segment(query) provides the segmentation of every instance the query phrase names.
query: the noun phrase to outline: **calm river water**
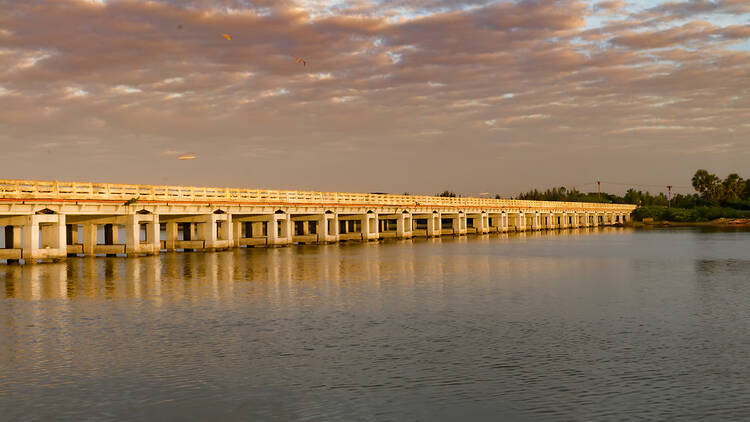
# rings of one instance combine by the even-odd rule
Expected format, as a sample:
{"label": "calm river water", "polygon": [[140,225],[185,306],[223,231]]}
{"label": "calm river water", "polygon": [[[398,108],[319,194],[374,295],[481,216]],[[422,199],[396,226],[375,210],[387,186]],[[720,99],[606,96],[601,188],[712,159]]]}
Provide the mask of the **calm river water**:
{"label": "calm river water", "polygon": [[170,254],[144,258],[75,258],[63,263],[32,266],[0,265],[0,419],[4,421],[82,420],[241,420],[381,421],[402,420],[741,420],[750,416],[750,232],[688,229],[635,230],[611,228],[544,233],[241,250],[227,252]]}

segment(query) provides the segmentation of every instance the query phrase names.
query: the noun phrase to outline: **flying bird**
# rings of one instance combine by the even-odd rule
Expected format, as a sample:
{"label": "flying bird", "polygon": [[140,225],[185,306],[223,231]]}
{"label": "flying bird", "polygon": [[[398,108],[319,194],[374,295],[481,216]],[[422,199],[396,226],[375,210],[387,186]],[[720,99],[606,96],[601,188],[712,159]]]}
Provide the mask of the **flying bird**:
{"label": "flying bird", "polygon": [[302,58],[302,57],[297,57],[296,59],[296,63],[302,63],[304,67],[305,65],[306,67],[307,61]]}
{"label": "flying bird", "polygon": [[222,35],[225,39],[230,40],[231,40],[231,39],[230,35],[229,35],[225,33],[222,34]]}
{"label": "flying bird", "polygon": [[192,153],[186,153],[179,156],[178,155],[178,160],[192,160],[196,158],[196,155]]}

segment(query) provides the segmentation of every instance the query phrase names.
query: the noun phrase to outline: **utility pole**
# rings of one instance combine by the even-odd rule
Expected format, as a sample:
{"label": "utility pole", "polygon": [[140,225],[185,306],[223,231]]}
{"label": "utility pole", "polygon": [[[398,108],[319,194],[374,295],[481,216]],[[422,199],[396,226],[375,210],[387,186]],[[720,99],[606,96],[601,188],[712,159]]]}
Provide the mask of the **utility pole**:
{"label": "utility pole", "polygon": [[672,187],[670,184],[668,187],[667,185],[668,191],[668,208],[670,208],[671,202],[671,191]]}
{"label": "utility pole", "polygon": [[597,180],[597,186],[598,190],[597,195],[597,199],[600,199],[601,188],[600,187],[601,183],[600,180]]}

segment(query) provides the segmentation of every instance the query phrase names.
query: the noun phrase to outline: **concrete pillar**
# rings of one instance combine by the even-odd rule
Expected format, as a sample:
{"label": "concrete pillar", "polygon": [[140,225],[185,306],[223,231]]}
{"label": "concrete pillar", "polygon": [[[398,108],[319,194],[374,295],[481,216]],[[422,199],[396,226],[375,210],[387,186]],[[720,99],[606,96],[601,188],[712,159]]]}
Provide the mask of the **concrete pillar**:
{"label": "concrete pillar", "polygon": [[337,216],[332,213],[323,213],[318,221],[317,233],[318,235],[318,242],[326,243],[330,243],[338,241],[339,222]]}
{"label": "concrete pillar", "polygon": [[94,249],[97,243],[97,224],[87,223],[83,225],[83,254],[86,256],[94,256]]}
{"label": "concrete pillar", "polygon": [[433,213],[431,217],[428,217],[427,222],[427,237],[437,237],[441,236],[442,232],[442,218],[440,213]]}
{"label": "concrete pillar", "polygon": [[140,234],[141,230],[137,214],[133,215],[127,215],[126,234],[126,254],[129,256],[136,255],[139,253],[141,240]]}
{"label": "concrete pillar", "polygon": [[508,216],[509,220],[510,229],[517,231],[526,231],[525,218],[525,214],[522,212],[515,212]]}
{"label": "concrete pillar", "polygon": [[273,214],[268,223],[268,245],[275,246],[290,244],[292,240],[292,225],[291,216],[287,214]]}
{"label": "concrete pillar", "polygon": [[372,240],[376,240],[379,238],[378,223],[378,217],[376,213],[366,213],[363,217],[361,222],[362,232],[362,237],[364,241]]}
{"label": "concrete pillar", "polygon": [[54,215],[44,214],[46,215],[33,215],[27,216],[23,226],[22,257],[27,264],[31,264],[36,263],[36,260],[42,258],[50,258],[54,259],[63,258],[67,255],[65,215],[54,214]]}
{"label": "concrete pillar", "polygon": [[412,237],[412,215],[408,213],[402,213],[397,220],[397,238],[403,239]]}
{"label": "concrete pillar", "polygon": [[[160,248],[160,235],[159,216],[152,214],[143,215],[139,214],[129,214],[126,220],[126,254],[129,256],[136,256],[140,254],[155,254],[159,252]],[[142,243],[141,239],[141,224],[145,224],[146,237]]]}
{"label": "concrete pillar", "polygon": [[165,223],[166,228],[165,245],[167,251],[176,251],[176,242],[178,239],[178,233],[179,229],[178,224],[179,223],[172,221]]}
{"label": "concrete pillar", "polygon": [[225,219],[220,225],[219,239],[224,242],[222,247],[229,247],[233,246],[235,234],[233,221],[231,215],[225,213]]}
{"label": "concrete pillar", "polygon": [[159,220],[159,216],[154,214],[150,217],[152,217],[152,221],[146,224],[147,239],[146,241],[151,250],[146,252],[152,254],[159,254],[161,247],[160,234],[161,232]]}
{"label": "concrete pillar", "polygon": [[232,220],[231,227],[232,225],[232,243],[231,241],[232,246],[236,248],[241,246],[240,243],[240,239],[242,239],[244,234],[243,230],[245,223]]}
{"label": "concrete pillar", "polygon": [[[459,213],[457,218],[458,228],[457,234],[460,235],[464,235],[467,233],[466,218],[466,214],[464,213]],[[456,233],[456,227],[454,224],[454,233]],[[456,220],[454,220],[455,224]]]}
{"label": "concrete pillar", "polygon": [[217,223],[216,214],[205,215],[202,222],[198,223],[198,238],[204,241],[204,247],[209,250],[215,249],[218,238],[217,233]]}
{"label": "concrete pillar", "polygon": [[38,255],[39,243],[39,236],[40,236],[38,224],[36,220],[36,215],[27,216],[27,221],[23,228],[23,241],[22,245],[23,251],[22,256],[27,264],[31,264],[35,263]]}
{"label": "concrete pillar", "polygon": [[598,227],[599,223],[599,214],[597,213],[593,213],[593,225],[594,227]]}

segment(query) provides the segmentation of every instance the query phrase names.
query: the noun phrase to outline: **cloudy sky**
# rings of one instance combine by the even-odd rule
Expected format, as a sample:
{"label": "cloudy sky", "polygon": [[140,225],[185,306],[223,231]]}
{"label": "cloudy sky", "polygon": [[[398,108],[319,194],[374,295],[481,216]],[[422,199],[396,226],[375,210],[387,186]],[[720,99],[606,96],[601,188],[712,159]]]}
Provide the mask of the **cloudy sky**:
{"label": "cloudy sky", "polygon": [[[734,171],[750,178],[750,0],[679,1],[633,0],[582,1],[326,0],[0,0],[0,178],[259,187],[264,188],[432,193],[448,188],[466,194],[489,192],[510,195],[526,189],[587,184],[596,179],[626,183],[687,185],[696,168],[706,168],[722,176]],[[177,160],[185,152],[197,155],[195,160]],[[307,66],[295,62],[296,56],[305,58]]]}

